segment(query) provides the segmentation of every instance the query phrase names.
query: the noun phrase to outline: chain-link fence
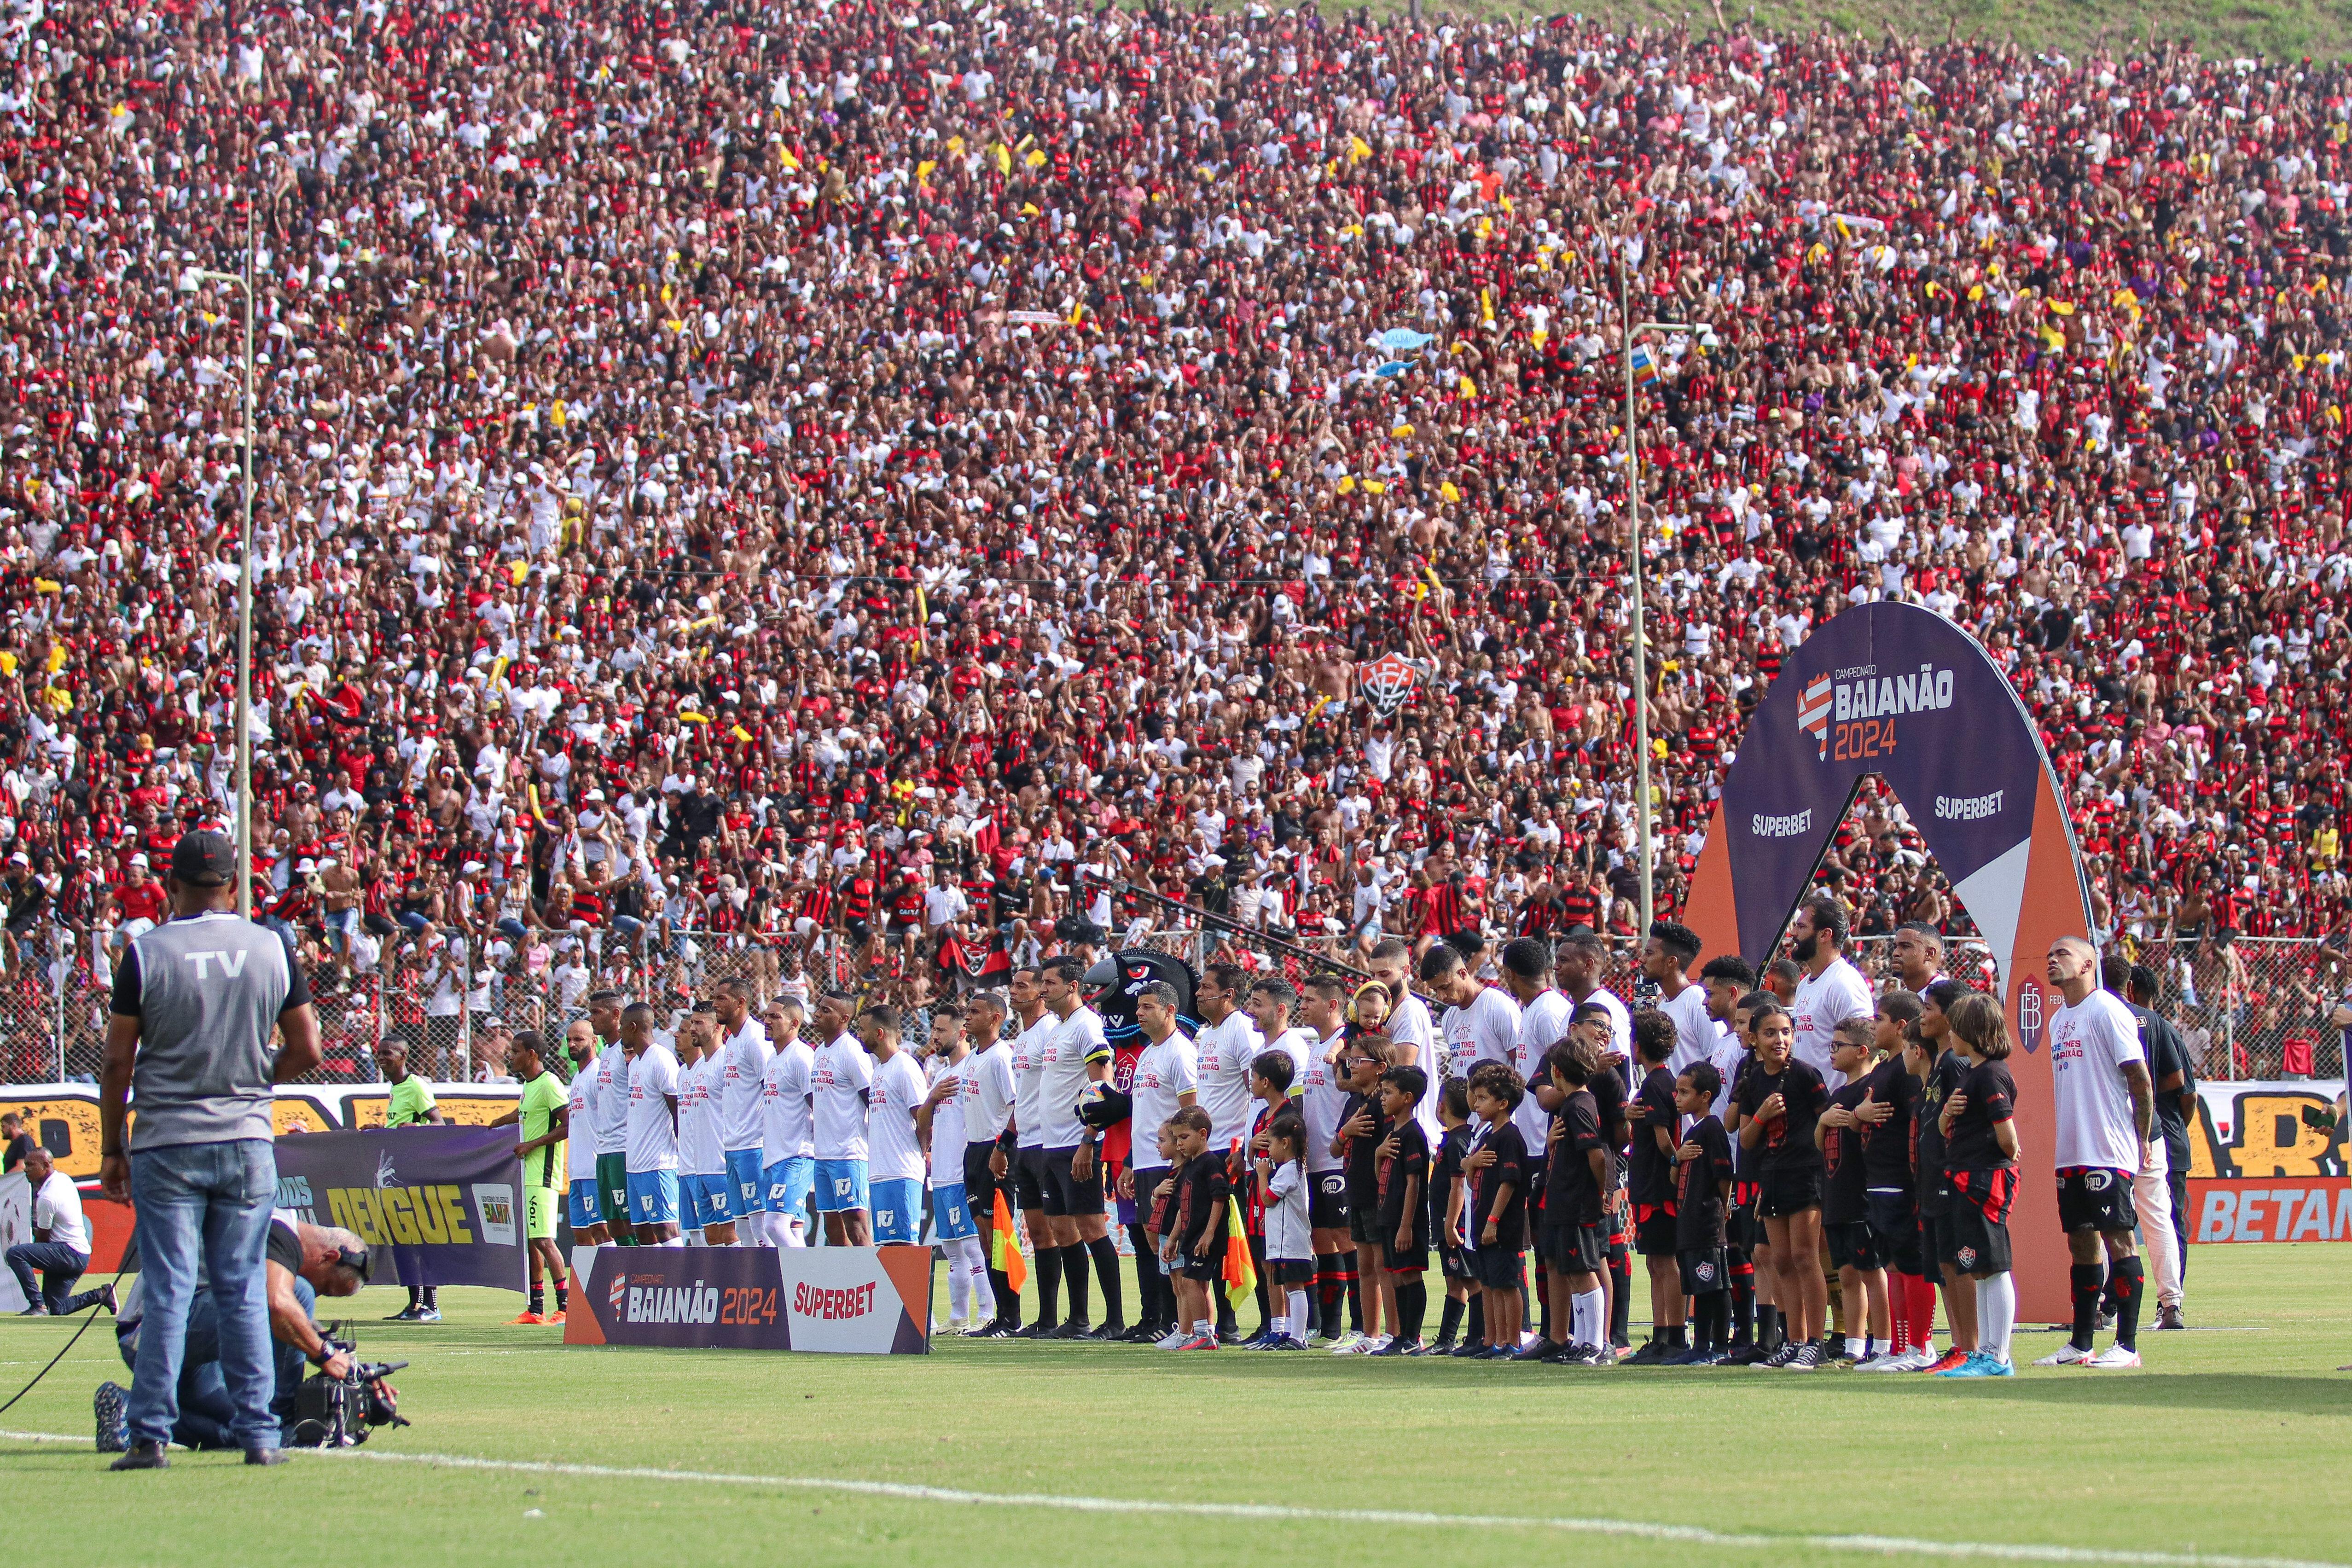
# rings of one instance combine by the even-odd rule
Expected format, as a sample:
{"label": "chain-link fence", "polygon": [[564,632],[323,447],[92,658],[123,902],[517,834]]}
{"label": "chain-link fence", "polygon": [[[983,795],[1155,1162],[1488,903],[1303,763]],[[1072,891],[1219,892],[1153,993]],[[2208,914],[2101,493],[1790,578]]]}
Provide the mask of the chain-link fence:
{"label": "chain-link fence", "polygon": [[2124,936],[2121,950],[2158,975],[2157,1010],[2174,1023],[2188,1042],[2201,1078],[2211,1079],[2341,1079],[2345,1071],[2345,1028],[2352,1020],[2352,955],[2338,944],[2305,938],[2263,938],[2204,934],[2144,942]]}

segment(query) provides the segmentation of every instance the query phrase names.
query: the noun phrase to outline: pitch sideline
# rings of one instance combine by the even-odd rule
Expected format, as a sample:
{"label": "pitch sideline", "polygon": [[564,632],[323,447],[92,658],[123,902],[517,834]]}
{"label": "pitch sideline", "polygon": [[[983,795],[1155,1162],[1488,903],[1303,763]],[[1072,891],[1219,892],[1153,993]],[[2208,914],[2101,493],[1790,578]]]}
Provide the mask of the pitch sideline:
{"label": "pitch sideline", "polygon": [[[1321,1509],[1273,1504],[1227,1503],[977,1491],[905,1483],[828,1478],[776,1476],[354,1449],[323,1458],[591,1479],[652,1480],[833,1491],[911,1501],[983,1507],[1045,1509],[1097,1514],[1134,1513],[1274,1521],[1545,1531],[1658,1541],[1717,1550],[1796,1547],[1887,1555],[2099,1565],[2108,1568],[2348,1568],[2346,1564],[2293,1558],[2147,1552],[2022,1543],[1947,1542],[1870,1534],[1742,1534],[1648,1521],[1570,1517],[1455,1514],[1420,1510]],[[0,1430],[0,1439],[82,1444],[90,1439],[53,1433]]]}

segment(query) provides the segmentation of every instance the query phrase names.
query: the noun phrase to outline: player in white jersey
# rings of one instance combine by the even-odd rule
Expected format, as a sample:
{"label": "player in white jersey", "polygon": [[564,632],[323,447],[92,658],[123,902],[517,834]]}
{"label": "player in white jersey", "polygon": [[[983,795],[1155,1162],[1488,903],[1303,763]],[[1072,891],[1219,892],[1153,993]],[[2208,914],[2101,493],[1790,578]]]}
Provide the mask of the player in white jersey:
{"label": "player in white jersey", "polygon": [[1131,1163],[1119,1175],[1119,1195],[1135,1203],[1139,1215],[1136,1253],[1140,1300],[1138,1324],[1128,1337],[1139,1342],[1154,1342],[1177,1328],[1176,1297],[1160,1256],[1160,1233],[1147,1222],[1156,1212],[1153,1195],[1174,1173],[1159,1152],[1158,1131],[1181,1110],[1193,1106],[1197,1099],[1198,1071],[1194,1046],[1179,1028],[1180,996],[1173,986],[1162,981],[1145,986],[1135,1000],[1137,1026],[1146,1043],[1136,1060],[1130,1083]]}
{"label": "player in white jersey", "polygon": [[814,1130],[811,1103],[814,1051],[800,1037],[804,1019],[803,1005],[790,996],[779,996],[765,1008],[762,1021],[772,1050],[763,1074],[761,1159],[765,1189],[762,1216],[767,1245],[781,1247],[805,1247],[808,1207],[814,1182]]}
{"label": "player in white jersey", "polygon": [[937,1071],[917,1116],[917,1137],[926,1146],[935,1237],[945,1256],[950,1295],[950,1330],[962,1331],[995,1317],[993,1292],[986,1273],[987,1258],[965,1188],[965,1164],[972,1131],[969,1117],[977,1107],[977,1065],[966,1036],[964,1007],[950,1000],[933,1010],[931,1063]]}
{"label": "player in white jersey", "polygon": [[1843,954],[1850,938],[1846,909],[1832,895],[1816,894],[1801,902],[1790,927],[1790,955],[1802,969],[1790,1007],[1797,1032],[1792,1055],[1819,1071],[1831,1093],[1843,1087],[1846,1079],[1832,1063],[1832,1031],[1849,1017],[1875,1018],[1875,1005],[1867,982]]}
{"label": "player in white jersey", "polygon": [[1595,932],[1581,929],[1570,931],[1555,947],[1555,979],[1574,1009],[1589,1003],[1602,1007],[1611,1016],[1611,1039],[1601,1064],[1617,1074],[1621,1084],[1631,1093],[1633,1039],[1631,1013],[1622,1001],[1601,983],[1611,959],[1606,943]]}
{"label": "player in white jersey", "polygon": [[1008,982],[1014,1031],[1009,1062],[1013,1088],[1013,1149],[1002,1151],[1003,1169],[996,1173],[1001,1183],[1008,1181],[1030,1245],[1038,1296],[1038,1318],[1016,1333],[1023,1338],[1048,1337],[1058,1329],[1064,1256],[1045,1205],[1045,1104],[1042,1093],[1045,1047],[1058,1020],[1046,1010],[1038,988],[1036,969],[1015,969]]}
{"label": "player in white jersey", "polygon": [[624,1003],[619,992],[603,988],[590,994],[588,1020],[599,1045],[595,1066],[594,1168],[597,1179],[599,1211],[614,1241],[620,1246],[635,1246],[634,1215],[627,1190],[625,1156],[629,1059],[620,1039]]}
{"label": "player in white jersey", "polygon": [[[2132,1184],[2154,1125],[2154,1089],[2137,1020],[2120,1000],[2099,988],[2100,970],[2096,950],[2084,939],[2066,936],[2052,945],[2046,959],[2046,976],[2065,1000],[2050,1016],[2045,1030],[2053,1079],[2059,1213],[2072,1256],[2073,1332],[2068,1343],[2036,1365],[2080,1364],[2104,1369],[2138,1366],[2137,1335],[2144,1289],[2144,1268],[2137,1254]],[[2113,1269],[2116,1342],[2106,1352],[2093,1352],[2098,1307]]]}
{"label": "player in white jersey", "polygon": [[828,1245],[872,1246],[868,1189],[868,1094],[873,1079],[873,1060],[853,1030],[854,1002],[840,991],[826,991],[819,999],[813,1022],[823,1043],[814,1048],[811,1077],[816,1202]]}
{"label": "player in white jersey", "polygon": [[1510,1066],[1518,1034],[1519,1007],[1507,992],[1475,979],[1458,948],[1441,942],[1423,953],[1419,973],[1425,989],[1448,1007],[1439,1024],[1445,1047],[1440,1068],[1450,1076],[1466,1078],[1475,1068],[1488,1060]]}
{"label": "player in white jersey", "polygon": [[[752,1014],[751,989],[745,982],[730,978],[717,982],[710,1000],[716,1023],[716,1121],[730,1219],[743,1223],[755,1242],[762,1233],[766,1190],[763,1173],[763,1104],[765,1070],[772,1050],[763,1024]],[[711,1245],[735,1245],[734,1224],[722,1226],[724,1239],[706,1237]]]}
{"label": "player in white jersey", "polygon": [[1204,1024],[1194,1039],[1199,1085],[1197,1104],[1210,1116],[1209,1151],[1222,1155],[1233,1152],[1248,1134],[1255,1117],[1250,1066],[1264,1042],[1245,1006],[1251,983],[1246,972],[1233,963],[1211,963],[1195,991],[1195,1005]]}
{"label": "player in white jersey", "polygon": [[1013,1047],[1003,1035],[1011,1006],[1003,993],[992,990],[972,996],[966,1007],[965,1033],[971,1051],[968,1098],[965,1108],[967,1146],[964,1165],[964,1197],[982,1233],[989,1282],[996,1305],[994,1318],[971,1331],[975,1338],[1005,1338],[1021,1330],[1019,1297],[993,1260],[996,1206],[1000,1191],[1005,1195],[1009,1217],[1013,1196],[1009,1184],[1000,1182],[997,1170],[1013,1152],[1003,1147],[1014,1111]]}
{"label": "player in white jersey", "polygon": [[1412,1047],[1412,1062],[1423,1072],[1427,1086],[1415,1115],[1433,1149],[1439,1147],[1444,1134],[1437,1109],[1444,1076],[1439,1069],[1440,1035],[1430,1009],[1411,989],[1412,961],[1410,945],[1399,938],[1384,938],[1374,946],[1370,962],[1370,972],[1391,998],[1391,1011],[1381,1028],[1395,1045]]}
{"label": "player in white jersey", "polygon": [[679,1136],[682,1197],[688,1210],[687,1229],[698,1232],[698,1245],[727,1245],[719,1237],[732,1237],[731,1212],[718,1121],[719,1076],[716,1020],[710,1013],[698,1008],[689,1015],[680,1031],[680,1102]]}
{"label": "player in white jersey", "polygon": [[[1510,1118],[1526,1142],[1531,1165],[1531,1205],[1541,1185],[1551,1115],[1562,1100],[1550,1079],[1545,1060],[1551,1047],[1567,1035],[1573,1009],[1566,995],[1552,984],[1553,957],[1549,944],[1540,938],[1522,937],[1505,944],[1501,957],[1501,986],[1518,1007],[1517,1028],[1508,1060],[1527,1086],[1527,1093]],[[1548,1289],[1548,1279],[1538,1270],[1538,1289]]]}
{"label": "player in white jersey", "polygon": [[1676,1076],[1692,1064],[1711,1059],[1722,1035],[1710,1014],[1707,988],[1688,978],[1687,968],[1698,959],[1702,943],[1687,925],[1663,920],[1653,922],[1640,957],[1643,974],[1660,987],[1659,1008],[1675,1023],[1675,1047],[1666,1065]]}
{"label": "player in white jersey", "polygon": [[568,1216],[576,1247],[593,1247],[610,1244],[612,1237],[600,1211],[595,1167],[598,1121],[596,1039],[588,1019],[577,1019],[567,1028],[565,1049],[573,1069],[568,1090],[566,1167],[569,1173]]}
{"label": "player in white jersey", "polygon": [[874,1063],[868,1090],[869,1184],[874,1245],[916,1245],[920,1239],[921,1199],[925,1165],[916,1123],[929,1091],[920,1064],[901,1046],[903,1021],[895,1006],[869,1005],[859,1016],[857,1037]]}
{"label": "player in white jersey", "polygon": [[[1307,1135],[1303,1160],[1308,1189],[1308,1219],[1317,1275],[1312,1333],[1330,1342],[1340,1339],[1345,1326],[1340,1304],[1355,1293],[1355,1243],[1350,1231],[1344,1160],[1331,1152],[1350,1094],[1340,1058],[1347,1037],[1348,987],[1345,981],[1327,975],[1309,981],[1300,1000],[1302,1025],[1313,1037],[1301,1079],[1294,1079]],[[1308,1324],[1293,1325],[1296,1337],[1308,1339]],[[1360,1295],[1353,1309],[1359,1332],[1362,1322]]]}
{"label": "player in white jersey", "polygon": [[679,1228],[678,1140],[679,1074],[676,1055],[654,1040],[654,1013],[646,1004],[635,1003],[621,1016],[621,1045],[628,1064],[625,1116],[626,1184],[637,1246],[684,1246]]}
{"label": "player in white jersey", "polygon": [[1701,972],[1709,1019],[1718,1035],[1708,1059],[1717,1068],[1722,1081],[1709,1111],[1720,1121],[1726,1116],[1736,1074],[1749,1055],[1735,1026],[1739,1001],[1756,990],[1758,978],[1754,967],[1738,954],[1720,954],[1707,962]]}
{"label": "player in white jersey", "polygon": [[[1084,1001],[1081,990],[1087,964],[1066,954],[1044,963],[1037,975],[1038,993],[1052,1024],[1043,1047],[1039,1089],[1044,1125],[1044,1200],[1052,1232],[1062,1251],[1064,1282],[1069,1300],[1069,1314],[1055,1332],[1058,1338],[1118,1339],[1126,1334],[1118,1258],[1108,1234],[1099,1151],[1100,1129],[1087,1126],[1078,1112],[1081,1102],[1099,1093],[1108,1076],[1114,1057],[1099,1014]],[[1103,1296],[1104,1321],[1097,1327],[1088,1322],[1087,1264]]]}

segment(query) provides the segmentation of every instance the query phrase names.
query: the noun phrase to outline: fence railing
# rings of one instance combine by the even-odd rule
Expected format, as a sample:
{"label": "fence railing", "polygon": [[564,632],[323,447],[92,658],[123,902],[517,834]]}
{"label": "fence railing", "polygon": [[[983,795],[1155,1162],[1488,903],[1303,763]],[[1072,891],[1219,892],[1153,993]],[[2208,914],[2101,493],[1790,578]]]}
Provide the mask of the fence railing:
{"label": "fence railing", "polygon": [[[377,1082],[377,1048],[390,1035],[404,1038],[416,1070],[441,1082],[502,1075],[497,1030],[537,1029],[552,1040],[585,1014],[590,993],[611,985],[670,1015],[681,1013],[721,979],[742,979],[760,999],[835,986],[899,1005],[918,1043],[928,1037],[931,1007],[943,997],[1003,979],[1003,963],[980,968],[940,963],[932,943],[885,935],[863,943],[834,931],[809,942],[704,931],[650,942],[593,932],[564,952],[525,942],[505,962],[444,963],[437,947],[394,940],[379,963],[357,969],[306,943],[306,969],[320,1026],[325,1058],[315,1082]],[[2183,1032],[2201,1078],[2221,1080],[2343,1076],[2345,1027],[2352,1023],[2352,953],[2312,938],[2137,940],[2126,935],[2118,949],[2158,976],[2158,1009]],[[97,1078],[110,1009],[111,966],[108,953],[79,950],[67,931],[51,927],[17,937],[0,969],[0,1082]],[[1363,978],[1367,949],[1356,940],[1294,940],[1134,889],[1121,889],[1108,946],[1152,948],[1199,968],[1222,961],[1299,984],[1322,972]],[[1601,984],[1633,1006],[1654,1000],[1655,988],[1641,977],[1633,944],[1617,940]],[[1991,955],[1980,941],[1948,941],[1946,971],[1980,988],[1993,984]],[[1858,938],[1853,958],[1876,989],[1895,984],[1890,938]],[[1054,949],[1046,932],[1004,962],[1031,962]]]}

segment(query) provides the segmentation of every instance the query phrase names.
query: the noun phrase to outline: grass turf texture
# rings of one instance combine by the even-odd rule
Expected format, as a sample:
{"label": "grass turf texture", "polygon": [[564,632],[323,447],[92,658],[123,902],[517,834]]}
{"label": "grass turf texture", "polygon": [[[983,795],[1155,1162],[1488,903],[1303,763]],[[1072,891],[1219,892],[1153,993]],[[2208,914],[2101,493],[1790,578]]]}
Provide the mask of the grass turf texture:
{"label": "grass turf texture", "polygon": [[[562,1348],[557,1329],[504,1328],[520,1299],[497,1291],[445,1289],[442,1325],[376,1324],[401,1297],[373,1289],[354,1300],[366,1356],[415,1362],[395,1379],[415,1427],[383,1435],[361,1452],[892,1482],[982,1492],[1655,1522],[1702,1527],[1739,1541],[1627,1538],[1523,1526],[1071,1511],[704,1479],[567,1475],[312,1457],[270,1471],[244,1468],[234,1456],[177,1454],[169,1474],[109,1476],[88,1447],[90,1389],[123,1373],[101,1322],[0,1427],[76,1436],[82,1447],[0,1436],[0,1492],[76,1556],[110,1564],[304,1563],[358,1551],[369,1560],[486,1564],[1167,1563],[1367,1564],[1602,1553],[1624,1564],[1930,1561],[1794,1539],[1826,1534],[2347,1563],[2340,1503],[2352,1449],[2352,1247],[2309,1245],[2194,1248],[2190,1332],[2145,1335],[2146,1372],[2026,1371],[2008,1383],[1727,1370],[1580,1372],[1540,1366],[942,1340],[928,1359]],[[50,1321],[0,1321],[0,1391],[14,1392],[69,1331]],[[2021,1363],[2055,1348],[2055,1335],[2020,1334]]]}

